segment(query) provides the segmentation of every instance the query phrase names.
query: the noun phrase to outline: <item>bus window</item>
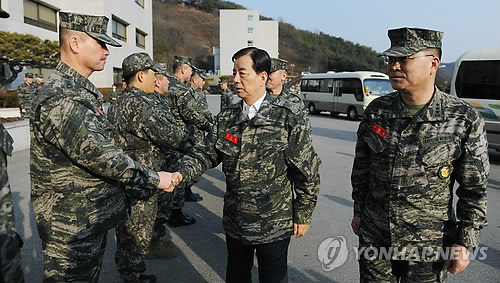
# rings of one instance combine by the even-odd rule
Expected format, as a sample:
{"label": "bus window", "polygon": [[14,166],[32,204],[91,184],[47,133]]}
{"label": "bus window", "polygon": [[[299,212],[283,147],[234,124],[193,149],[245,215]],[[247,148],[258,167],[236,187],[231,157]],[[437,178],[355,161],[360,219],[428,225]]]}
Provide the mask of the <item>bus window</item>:
{"label": "bus window", "polygon": [[380,96],[388,94],[394,92],[394,88],[393,90],[389,80],[373,79],[365,79],[364,82],[365,90],[365,94],[370,95],[376,95]]}
{"label": "bus window", "polygon": [[341,79],[339,86],[339,96],[341,96],[351,94],[349,95],[354,95],[356,100],[359,101],[363,101],[363,94],[361,82],[359,79]]}
{"label": "bus window", "polygon": [[320,91],[320,80],[318,79],[310,79],[309,81],[308,79],[307,91],[318,92]]}
{"label": "bus window", "polygon": [[456,77],[455,84],[456,92],[457,96],[462,98],[485,99],[491,99],[500,100],[500,61],[496,60],[485,60],[483,61],[462,61]]}
{"label": "bus window", "polygon": [[321,79],[320,84],[320,88],[321,92],[328,93],[332,93],[333,91],[333,79]]}

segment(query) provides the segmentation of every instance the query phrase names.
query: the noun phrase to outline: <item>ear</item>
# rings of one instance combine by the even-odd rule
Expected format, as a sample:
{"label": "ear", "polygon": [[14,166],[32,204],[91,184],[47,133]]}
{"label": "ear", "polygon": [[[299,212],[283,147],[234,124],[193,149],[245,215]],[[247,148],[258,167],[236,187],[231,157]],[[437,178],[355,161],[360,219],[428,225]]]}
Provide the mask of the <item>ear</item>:
{"label": "ear", "polygon": [[435,75],[437,72],[439,68],[440,63],[440,59],[436,56],[432,58],[431,73],[433,75]]}
{"label": "ear", "polygon": [[288,72],[284,71],[282,73],[282,81],[286,81],[287,77],[287,73]]}
{"label": "ear", "polygon": [[266,83],[268,78],[268,73],[264,71],[259,74],[261,81],[264,81],[262,82]]}
{"label": "ear", "polygon": [[142,83],[144,81],[144,77],[145,75],[143,71],[140,71],[136,73],[136,77],[137,81]]}
{"label": "ear", "polygon": [[68,41],[69,49],[75,54],[79,54],[80,52],[81,45],[81,41],[79,37],[75,35],[72,35]]}

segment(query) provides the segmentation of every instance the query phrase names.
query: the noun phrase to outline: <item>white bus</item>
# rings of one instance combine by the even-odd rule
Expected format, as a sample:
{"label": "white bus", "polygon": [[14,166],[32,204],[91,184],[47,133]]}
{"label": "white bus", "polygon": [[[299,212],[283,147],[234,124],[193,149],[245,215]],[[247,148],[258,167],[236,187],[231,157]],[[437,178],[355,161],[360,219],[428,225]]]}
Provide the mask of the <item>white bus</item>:
{"label": "white bus", "polygon": [[477,49],[471,50],[463,54],[455,63],[454,69],[452,77],[450,94],[460,97],[475,107],[482,115],[485,120],[485,124],[489,146],[500,152],[500,47],[493,49]]}
{"label": "white bus", "polygon": [[352,120],[357,120],[359,116],[362,116],[367,105],[374,99],[380,96],[393,92],[388,76],[382,73],[374,72],[360,71],[358,72],[341,72],[337,73],[333,72],[310,74],[303,75],[301,82],[301,91],[300,93],[305,105],[311,114],[316,114],[322,111],[328,111],[334,116],[340,113],[346,113],[348,118]]}

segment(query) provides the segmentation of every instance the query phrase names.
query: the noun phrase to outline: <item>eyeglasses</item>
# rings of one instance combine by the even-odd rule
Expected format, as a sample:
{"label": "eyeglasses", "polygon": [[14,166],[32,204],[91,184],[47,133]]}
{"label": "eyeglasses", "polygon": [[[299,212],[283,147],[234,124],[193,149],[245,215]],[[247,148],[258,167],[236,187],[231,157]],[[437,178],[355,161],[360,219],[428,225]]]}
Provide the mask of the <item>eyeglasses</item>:
{"label": "eyeglasses", "polygon": [[405,64],[407,60],[419,58],[428,57],[435,57],[434,55],[429,54],[420,56],[412,57],[409,56],[403,57],[383,56],[384,64],[387,65],[393,64],[397,62],[400,64]]}

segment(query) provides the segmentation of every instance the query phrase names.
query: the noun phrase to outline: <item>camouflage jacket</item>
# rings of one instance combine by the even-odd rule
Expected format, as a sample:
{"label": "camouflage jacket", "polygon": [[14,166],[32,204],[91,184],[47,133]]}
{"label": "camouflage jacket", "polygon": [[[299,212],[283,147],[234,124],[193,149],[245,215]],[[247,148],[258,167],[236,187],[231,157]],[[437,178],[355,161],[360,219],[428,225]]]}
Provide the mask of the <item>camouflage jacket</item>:
{"label": "camouflage jacket", "polygon": [[312,129],[310,121],[308,116],[308,112],[302,99],[295,93],[289,89],[284,87],[283,88],[281,92],[278,96],[274,98],[278,101],[285,100],[281,103],[286,103],[286,102],[294,104],[296,108],[300,110],[300,115],[305,121],[308,128],[309,133],[312,134]]}
{"label": "camouflage jacket", "polygon": [[[473,107],[459,99],[446,94],[436,89],[432,101],[412,118],[397,92],[378,98],[369,104],[359,128],[351,179],[353,189],[352,196],[354,200],[354,216],[361,217],[360,237],[376,246],[389,246],[411,250],[425,247],[435,249],[456,243],[469,247],[477,247],[479,243],[479,232],[486,224],[486,191],[489,166],[484,122],[480,115]],[[459,185],[457,190],[458,202],[455,216],[453,208],[453,187],[456,180]],[[426,260],[436,255],[432,254]]]}
{"label": "camouflage jacket", "polygon": [[11,235],[16,233],[15,224],[12,204],[11,191],[10,189],[7,171],[7,156],[11,156],[13,148],[13,140],[1,122],[0,124],[0,235]]}
{"label": "camouflage jacket", "polygon": [[[172,123],[172,119],[169,114],[159,104],[163,104],[155,94],[147,94],[143,91],[137,88],[128,86],[119,97],[117,101],[110,106],[108,114],[108,119],[114,127],[113,132],[113,137],[116,144],[120,145],[125,153],[141,164],[158,172],[164,164],[165,160],[165,149],[183,151],[188,139],[184,135],[184,131]],[[132,196],[142,199],[146,199],[154,194],[158,190],[147,190],[130,186],[126,186]]]}
{"label": "camouflage jacket", "polygon": [[33,98],[37,89],[35,88],[34,83],[33,83],[29,85],[27,83],[23,83],[17,87],[17,95],[20,109],[25,109],[26,113],[21,112],[21,116],[27,118],[31,117],[30,116],[30,112],[32,101]]}
{"label": "camouflage jacket", "polygon": [[221,100],[220,105],[220,110],[232,104],[232,91],[228,88],[225,90],[220,89],[220,95],[221,93],[220,100]]}
{"label": "camouflage jacket", "polygon": [[171,79],[167,96],[170,102],[169,105],[173,116],[178,124],[184,123],[187,130],[190,126],[195,127],[203,131],[207,131],[211,129],[211,124],[203,114],[199,108],[198,101],[195,97],[194,92],[191,88],[185,85],[178,77]]}
{"label": "camouflage jacket", "polygon": [[208,108],[208,103],[206,98],[207,92],[206,90],[200,89],[194,89],[195,97],[198,100],[199,106],[203,114],[208,121],[213,124],[214,120],[214,117]]}
{"label": "camouflage jacket", "polygon": [[303,119],[298,118],[300,110],[290,103],[275,101],[267,94],[256,116],[250,120],[242,111],[242,102],[228,106],[217,117],[213,131],[209,134],[205,143],[196,144],[194,152],[185,156],[179,171],[187,180],[197,177],[209,168],[217,166],[221,162],[227,185],[224,202],[223,224],[227,234],[246,243],[254,244],[271,243],[293,235],[293,223],[307,224],[311,222],[320,187],[319,168],[321,162],[313,147],[311,138]]}
{"label": "camouflage jacket", "polygon": [[159,184],[159,177],[156,172],[144,167],[124,153],[122,149],[113,142],[111,135],[113,127],[104,116],[101,107],[104,97],[91,82],[64,63],[60,62],[55,71],[48,79],[39,95],[35,97],[31,119],[31,198],[42,240],[46,240],[48,229],[63,229],[75,234],[75,239],[87,237],[93,233],[114,227],[126,217],[125,192],[118,186],[120,182],[154,188]]}

